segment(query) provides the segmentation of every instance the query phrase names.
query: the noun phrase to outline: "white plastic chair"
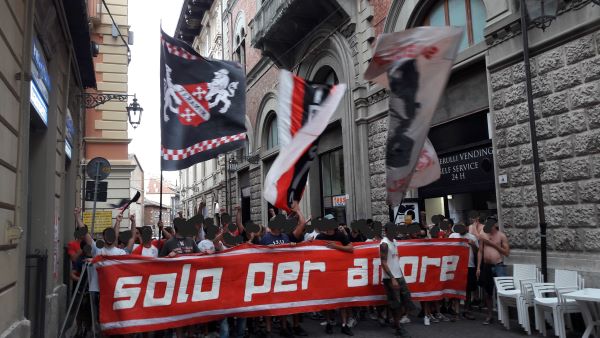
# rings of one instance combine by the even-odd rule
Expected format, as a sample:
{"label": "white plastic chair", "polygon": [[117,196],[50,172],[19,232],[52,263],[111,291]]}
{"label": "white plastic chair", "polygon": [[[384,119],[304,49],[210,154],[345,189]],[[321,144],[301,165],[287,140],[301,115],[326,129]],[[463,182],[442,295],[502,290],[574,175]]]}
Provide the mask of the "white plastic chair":
{"label": "white plastic chair", "polygon": [[498,311],[498,318],[499,322],[504,322],[504,318],[508,318],[508,305],[512,305],[515,304],[516,298],[512,299],[512,297],[500,300],[500,295],[504,296],[510,293],[515,293],[519,292],[514,285],[514,281],[513,277],[495,277],[494,279],[496,290],[496,303]]}
{"label": "white plastic chair", "polygon": [[498,318],[504,325],[506,329],[510,329],[510,320],[508,314],[508,307],[516,307],[519,314],[519,323],[522,324],[523,320],[522,310],[520,297],[521,295],[521,281],[539,281],[540,274],[536,266],[531,264],[514,264],[513,269],[512,286],[509,280],[497,278],[496,276],[495,281],[497,293]]}
{"label": "white plastic chair", "polygon": [[529,315],[529,308],[534,306],[534,299],[533,284],[537,283],[541,280],[536,279],[524,280],[520,280],[520,294],[517,300],[517,310],[519,322],[529,336],[532,334],[531,325]]}
{"label": "white plastic chair", "polygon": [[554,296],[556,292],[554,283],[535,283],[532,285],[534,294],[535,329],[545,336],[547,335],[545,316],[546,311],[551,311],[553,319],[553,326],[556,336],[561,335],[555,319],[559,317],[558,310],[558,297],[546,297],[550,294]]}
{"label": "white plastic chair", "polygon": [[[581,313],[579,306],[575,300],[571,299],[565,299],[564,294],[575,291],[579,289],[579,287],[565,287],[561,288],[556,288],[556,292],[558,297],[558,317],[555,321],[557,326],[559,330],[559,338],[566,338],[565,319],[565,314],[577,313]],[[572,325],[570,316],[567,316],[566,324],[568,324],[569,328],[572,329]]]}
{"label": "white plastic chair", "polygon": [[[584,281],[577,271],[555,270],[555,283],[533,283],[535,320],[535,329],[546,336],[546,324],[544,314],[549,311],[552,313],[555,335],[561,338],[565,338],[566,335],[564,315],[567,314],[580,312],[579,308],[574,300],[566,299],[561,295],[584,287]],[[570,315],[566,320],[571,328]],[[553,297],[545,297],[549,294],[553,294]]]}

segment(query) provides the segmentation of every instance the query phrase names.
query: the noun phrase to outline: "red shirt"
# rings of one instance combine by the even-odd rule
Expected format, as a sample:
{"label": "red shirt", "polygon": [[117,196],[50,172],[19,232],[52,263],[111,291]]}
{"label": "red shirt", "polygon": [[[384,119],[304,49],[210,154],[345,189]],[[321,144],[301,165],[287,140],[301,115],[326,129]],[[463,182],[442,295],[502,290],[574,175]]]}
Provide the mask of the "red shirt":
{"label": "red shirt", "polygon": [[73,256],[76,255],[79,250],[81,250],[80,243],[81,242],[77,240],[73,240],[69,242],[67,246],[68,250],[67,249],[69,256]]}
{"label": "red shirt", "polygon": [[161,250],[166,240],[164,239],[157,239],[152,241],[152,245],[156,247],[159,251]]}

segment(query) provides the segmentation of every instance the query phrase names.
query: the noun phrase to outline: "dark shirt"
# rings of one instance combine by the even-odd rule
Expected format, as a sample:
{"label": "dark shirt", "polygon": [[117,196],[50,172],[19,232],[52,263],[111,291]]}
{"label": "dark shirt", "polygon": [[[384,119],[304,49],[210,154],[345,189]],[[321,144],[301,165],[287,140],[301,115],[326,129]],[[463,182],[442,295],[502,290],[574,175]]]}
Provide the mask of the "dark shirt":
{"label": "dark shirt", "polygon": [[345,228],[346,234],[349,241],[354,243],[355,242],[365,242],[366,240],[366,238],[362,233],[358,232],[357,233],[356,237],[353,237],[350,228]]}
{"label": "dark shirt", "polygon": [[344,246],[348,245],[350,242],[347,236],[336,229],[334,234],[332,235],[328,235],[324,232],[317,235],[316,240],[332,241],[336,241],[339,242]]}
{"label": "dark shirt", "polygon": [[159,254],[160,257],[164,257],[169,255],[173,251],[178,254],[185,254],[196,253],[200,252],[200,251],[193,239],[189,238],[181,238],[173,237],[166,241],[163,246]]}
{"label": "dark shirt", "polygon": [[263,245],[275,245],[291,243],[288,235],[282,232],[279,236],[275,236],[271,233],[266,233],[262,238],[260,244]]}

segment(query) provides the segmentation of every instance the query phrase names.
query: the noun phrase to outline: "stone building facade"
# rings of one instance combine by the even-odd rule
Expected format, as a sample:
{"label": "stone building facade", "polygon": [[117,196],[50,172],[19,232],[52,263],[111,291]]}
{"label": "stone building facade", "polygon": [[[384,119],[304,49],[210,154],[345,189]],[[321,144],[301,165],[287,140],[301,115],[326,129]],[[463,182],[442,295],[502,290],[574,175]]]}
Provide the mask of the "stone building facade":
{"label": "stone building facade", "polygon": [[[395,207],[385,204],[385,147],[387,131],[388,96],[384,89],[361,78],[372,56],[372,42],[379,33],[393,32],[423,25],[456,25],[465,27],[465,33],[446,88],[434,116],[429,136],[436,149],[445,172],[439,181],[408,193],[405,203],[425,213],[425,223],[434,214],[443,213],[458,222],[467,221],[468,211],[475,210],[497,215],[513,246],[509,263],[530,262],[539,264],[539,236],[523,69],[519,0],[484,0],[454,1],[459,5],[448,7],[445,0],[334,1],[222,1],[224,57],[242,62],[247,72],[247,123],[249,144],[246,149],[230,155],[236,165],[230,180],[231,204],[240,204],[247,213],[244,219],[266,224],[269,205],[262,197],[264,178],[279,149],[273,136],[277,110],[277,73],[282,67],[311,80],[347,83],[349,88],[322,137],[319,146],[319,158],[311,169],[301,208],[312,217],[332,212],[340,222],[367,217],[387,222]],[[561,1],[559,16],[546,31],[530,28],[530,49],[533,77],[533,90],[546,215],[548,222],[549,268],[568,267],[592,275],[600,271],[597,261],[599,231],[598,184],[600,140],[598,131],[599,87],[600,7],[584,0]],[[190,42],[203,33],[200,25],[193,29],[181,19],[177,34]],[[452,176],[452,161],[472,168]],[[197,22],[207,22],[205,17],[213,3],[209,3]],[[473,160],[467,163],[456,160],[465,157]],[[508,182],[500,184],[498,179],[505,176]],[[188,19],[199,11],[191,10]],[[340,175],[331,175],[333,167]]]}
{"label": "stone building facade", "polygon": [[[128,113],[126,109],[131,99],[127,102],[112,100],[93,108],[86,109],[85,140],[85,165],[95,157],[103,157],[111,163],[111,175],[105,180],[108,182],[107,201],[98,203],[97,210],[113,210],[113,219],[118,214],[110,204],[116,204],[123,199],[131,198],[130,182],[137,163],[128,155],[128,147],[131,140],[128,130]],[[92,38],[98,47],[98,54],[93,61],[98,81],[97,88],[87,91],[93,95],[112,94],[128,94],[128,66],[131,57],[128,46],[129,42],[128,7],[127,0],[108,0],[104,3],[100,0],[93,0],[88,2]],[[130,229],[129,220],[127,216],[122,223],[122,229]],[[89,201],[85,203],[85,209],[91,209],[93,204]],[[114,19],[117,26],[113,26]],[[134,57],[143,57],[141,54]],[[141,207],[139,211],[141,217]]]}
{"label": "stone building facade", "polygon": [[144,220],[145,187],[144,171],[140,164],[138,159],[136,155],[130,154],[128,159],[135,164],[135,169],[131,172],[130,189],[129,195],[133,197],[139,192],[140,193],[140,197],[137,202],[130,205],[129,210],[130,214],[135,214],[136,219],[139,225],[149,225],[149,223],[145,223]]}
{"label": "stone building facade", "polygon": [[79,163],[81,158],[85,113],[80,102],[85,88],[96,86],[85,1],[66,1],[58,3],[53,1],[31,1],[12,0],[0,2],[0,103],[0,208],[0,262],[3,270],[0,279],[0,337],[56,336],[66,310],[70,264],[64,261],[63,247],[72,237],[74,228],[73,207],[81,203],[81,184]]}
{"label": "stone building facade", "polygon": [[[599,8],[586,2],[564,2],[557,20],[544,32],[532,31],[530,42],[533,52],[531,56],[533,93],[545,215],[548,227],[549,268],[566,267],[579,270],[590,275],[585,284],[598,285],[594,280],[600,270],[597,260],[600,250],[599,207],[600,179],[599,163],[600,143],[600,33]],[[507,175],[508,181],[498,186],[500,201],[500,219],[514,249],[513,261],[537,262],[540,245],[535,189],[533,183],[533,167],[525,91],[523,64],[520,60],[501,60],[499,50],[506,54],[518,49],[520,32],[513,30],[510,38],[500,38],[491,33],[488,65],[491,89],[490,102],[493,108],[495,131],[495,146],[498,152],[497,175]]]}

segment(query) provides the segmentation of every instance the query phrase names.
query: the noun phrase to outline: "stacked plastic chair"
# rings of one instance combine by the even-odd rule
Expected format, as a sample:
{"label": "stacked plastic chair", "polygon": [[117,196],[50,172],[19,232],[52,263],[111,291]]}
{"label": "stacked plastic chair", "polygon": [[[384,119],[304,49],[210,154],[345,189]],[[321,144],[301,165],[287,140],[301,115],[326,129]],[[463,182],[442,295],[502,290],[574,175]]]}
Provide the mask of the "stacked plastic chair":
{"label": "stacked plastic chair", "polygon": [[581,312],[575,300],[566,299],[562,296],[567,293],[584,288],[584,280],[577,271],[561,270],[555,270],[555,283],[534,283],[532,286],[534,294],[535,328],[545,336],[547,335],[545,314],[549,312],[552,316],[555,335],[561,338],[566,338],[566,334],[565,323],[572,327],[569,316],[565,317],[566,314],[577,313]]}
{"label": "stacked plastic chair", "polygon": [[543,276],[538,269],[536,278],[532,279],[524,279],[520,280],[520,288],[521,292],[517,300],[518,319],[519,323],[524,329],[528,335],[532,334],[530,317],[529,316],[529,308],[534,306],[534,301],[533,284],[543,281]]}
{"label": "stacked plastic chair", "polygon": [[541,275],[535,265],[531,264],[513,264],[513,277],[496,277],[494,278],[496,289],[496,297],[498,312],[498,320],[503,323],[506,329],[510,329],[510,321],[508,313],[508,308],[513,307],[517,308],[518,315],[520,324],[523,325],[524,318],[523,309],[523,301],[521,291],[522,284],[527,283],[534,283],[542,281]]}

